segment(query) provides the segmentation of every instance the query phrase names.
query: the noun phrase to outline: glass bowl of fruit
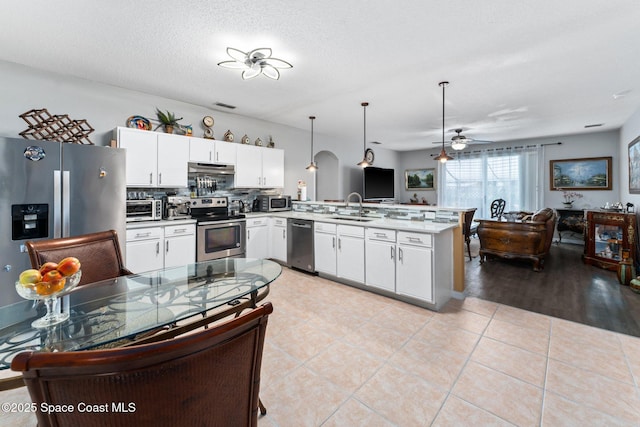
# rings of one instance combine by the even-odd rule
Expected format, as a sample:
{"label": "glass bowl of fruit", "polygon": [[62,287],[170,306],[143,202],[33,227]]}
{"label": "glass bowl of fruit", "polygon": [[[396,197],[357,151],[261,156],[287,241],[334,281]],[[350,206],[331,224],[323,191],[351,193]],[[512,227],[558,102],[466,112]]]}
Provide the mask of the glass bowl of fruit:
{"label": "glass bowl of fruit", "polygon": [[68,257],[58,263],[50,262],[45,263],[38,269],[30,269],[23,271],[15,285],[18,294],[23,298],[33,300],[43,300],[47,311],[46,315],[32,322],[32,326],[36,328],[46,328],[61,323],[69,318],[69,313],[62,312],[56,313],[55,306],[59,296],[70,291],[77,286],[80,281],[82,273],[80,269],[80,263],[76,258]]}

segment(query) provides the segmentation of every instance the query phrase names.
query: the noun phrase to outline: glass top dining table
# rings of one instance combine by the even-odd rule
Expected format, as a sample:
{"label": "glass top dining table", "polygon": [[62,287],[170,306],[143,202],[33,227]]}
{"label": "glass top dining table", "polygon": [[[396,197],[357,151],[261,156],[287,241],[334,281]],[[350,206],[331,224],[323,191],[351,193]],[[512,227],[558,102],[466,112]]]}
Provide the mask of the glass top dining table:
{"label": "glass top dining table", "polygon": [[78,287],[60,298],[59,308],[70,313],[69,319],[55,326],[40,329],[30,326],[33,320],[46,314],[42,303],[26,300],[0,308],[0,370],[10,368],[11,361],[15,355],[23,351],[59,351],[84,350],[108,346],[115,347],[132,342],[161,330],[170,330],[181,322],[197,324],[212,313],[232,311],[233,307],[253,306],[268,293],[269,285],[281,274],[281,265],[270,260],[241,258],[225,258],[115,278]]}

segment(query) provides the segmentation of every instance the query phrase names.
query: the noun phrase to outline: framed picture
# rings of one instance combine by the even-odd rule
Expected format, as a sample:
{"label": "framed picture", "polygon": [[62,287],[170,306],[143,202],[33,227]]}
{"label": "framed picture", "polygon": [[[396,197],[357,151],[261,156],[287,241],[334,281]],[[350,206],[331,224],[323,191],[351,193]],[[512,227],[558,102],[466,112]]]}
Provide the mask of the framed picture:
{"label": "framed picture", "polygon": [[554,160],[550,160],[550,172],[551,176],[550,183],[551,190],[561,191],[568,190],[612,190],[612,184],[611,180],[612,170],[612,157],[598,157],[596,158],[587,158]]}
{"label": "framed picture", "polygon": [[640,136],[631,141],[628,146],[629,176],[629,192],[633,194],[640,194]]}
{"label": "framed picture", "polygon": [[429,168],[427,169],[413,169],[405,170],[405,190],[435,190],[435,168]]}

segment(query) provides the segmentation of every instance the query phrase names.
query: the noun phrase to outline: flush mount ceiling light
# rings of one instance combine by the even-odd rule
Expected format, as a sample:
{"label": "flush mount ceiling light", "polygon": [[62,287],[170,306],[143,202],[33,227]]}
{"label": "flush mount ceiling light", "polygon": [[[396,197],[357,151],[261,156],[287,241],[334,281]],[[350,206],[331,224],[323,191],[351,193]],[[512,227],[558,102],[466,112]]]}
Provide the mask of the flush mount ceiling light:
{"label": "flush mount ceiling light", "polygon": [[433,159],[444,163],[449,160],[453,160],[453,157],[446,154],[445,147],[445,87],[450,83],[446,81],[438,83],[442,88],[443,95],[442,98],[442,148],[440,154]]}
{"label": "flush mount ceiling light", "polygon": [[242,77],[245,80],[255,77],[262,74],[269,78],[276,80],[280,78],[280,73],[277,69],[283,69],[292,68],[291,64],[283,60],[271,57],[273,51],[269,48],[258,48],[246,53],[234,48],[228,47],[226,53],[234,60],[221,62],[217,64],[223,68],[238,69],[243,70]]}
{"label": "flush mount ceiling light", "polygon": [[309,118],[311,122],[311,159],[310,163],[306,168],[307,170],[311,172],[315,172],[318,168],[313,159],[313,121],[314,121],[316,117],[314,116],[309,116]]}
{"label": "flush mount ceiling light", "polygon": [[364,112],[364,136],[363,140],[364,150],[363,160],[356,164],[364,168],[371,165],[373,160],[373,152],[366,149],[366,107],[370,104],[367,102],[362,102],[360,106],[363,106]]}

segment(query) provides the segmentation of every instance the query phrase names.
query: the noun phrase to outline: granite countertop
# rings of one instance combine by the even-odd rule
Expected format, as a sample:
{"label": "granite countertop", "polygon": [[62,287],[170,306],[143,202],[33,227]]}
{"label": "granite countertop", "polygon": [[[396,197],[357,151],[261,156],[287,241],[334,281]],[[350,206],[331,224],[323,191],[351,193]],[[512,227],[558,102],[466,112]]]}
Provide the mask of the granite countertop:
{"label": "granite countertop", "polygon": [[423,221],[418,221],[371,217],[364,217],[372,219],[369,221],[356,221],[349,219],[341,219],[335,214],[324,214],[289,211],[284,212],[255,212],[246,214],[248,219],[262,217],[271,217],[294,218],[311,220],[320,222],[367,227],[391,229],[401,231],[408,231],[432,233],[438,233],[458,227],[459,223],[449,222]]}

